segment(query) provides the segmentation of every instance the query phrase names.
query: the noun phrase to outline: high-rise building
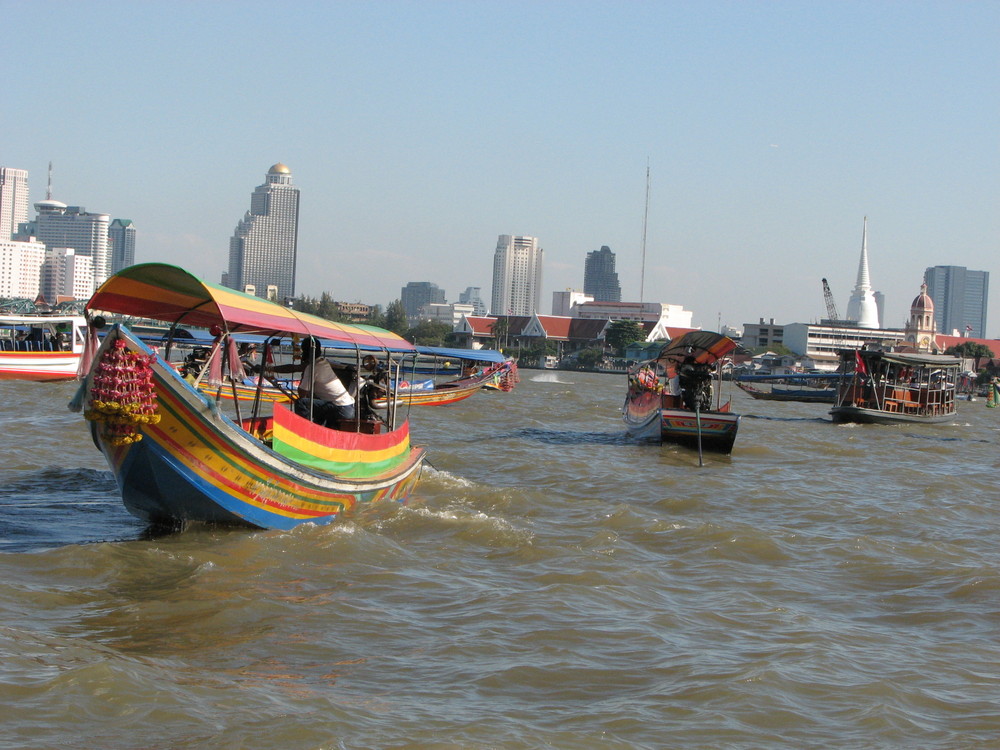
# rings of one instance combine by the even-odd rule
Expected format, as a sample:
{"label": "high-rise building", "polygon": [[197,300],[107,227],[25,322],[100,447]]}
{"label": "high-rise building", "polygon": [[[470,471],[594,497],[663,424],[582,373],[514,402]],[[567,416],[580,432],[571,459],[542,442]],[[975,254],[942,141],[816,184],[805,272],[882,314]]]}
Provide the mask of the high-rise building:
{"label": "high-rise building", "polygon": [[111,223],[108,231],[111,259],[111,275],[135,263],[135,245],[136,229],[132,221],[128,219],[114,219]]}
{"label": "high-rise building", "polygon": [[485,304],[481,297],[481,287],[469,287],[459,294],[459,303],[472,305],[473,309],[473,315],[480,316],[486,315],[487,309]]}
{"label": "high-rise building", "polygon": [[5,297],[35,299],[40,291],[41,271],[46,255],[45,245],[35,241],[17,241],[0,239],[0,297]]}
{"label": "high-rise building", "polygon": [[295,284],[299,203],[299,189],[292,184],[292,173],[286,165],[277,162],[268,170],[264,184],[257,187],[251,196],[251,207],[237,226],[230,243],[228,271],[224,278],[228,287],[261,295],[267,294],[268,287],[275,287],[278,303],[295,297]]}
{"label": "high-rise building", "polygon": [[29,205],[28,190],[28,170],[0,166],[0,241],[10,241],[18,231],[19,225],[28,221],[28,209]]}
{"label": "high-rise building", "polygon": [[419,321],[421,308],[426,305],[433,304],[445,304],[445,291],[435,284],[426,282],[410,282],[402,288],[400,300],[409,322],[413,324]]}
{"label": "high-rise building", "polygon": [[525,236],[499,235],[494,258],[491,310],[493,315],[532,315],[540,309],[542,278],[543,250],[539,247],[538,238]]}
{"label": "high-rise building", "polygon": [[603,302],[621,302],[621,289],[618,275],[615,270],[615,255],[606,244],[597,251],[589,252],[586,257],[584,272],[584,294],[590,295],[594,301]]}
{"label": "high-rise building", "polygon": [[857,323],[858,327],[875,329],[880,328],[878,302],[870,284],[868,262],[867,239],[867,217],[864,218],[862,247],[858,270],[857,281],[847,308],[846,319]]}
{"label": "high-rise building", "polygon": [[957,335],[981,338],[985,335],[988,300],[989,271],[972,271],[960,266],[936,266],[926,268],[924,276],[928,294],[934,303],[936,330],[946,335]]}
{"label": "high-rise building", "polygon": [[75,255],[92,258],[94,281],[98,285],[109,276],[111,265],[108,238],[110,219],[108,214],[91,213],[78,206],[69,206],[58,201],[50,199],[33,204],[38,214],[34,221],[22,223],[19,227],[16,239],[26,240],[33,236],[49,249],[73,248]]}
{"label": "high-rise building", "polygon": [[92,257],[78,253],[72,248],[50,248],[45,250],[45,259],[42,268],[40,291],[47,303],[52,304],[71,299],[87,300],[95,291],[95,277]]}

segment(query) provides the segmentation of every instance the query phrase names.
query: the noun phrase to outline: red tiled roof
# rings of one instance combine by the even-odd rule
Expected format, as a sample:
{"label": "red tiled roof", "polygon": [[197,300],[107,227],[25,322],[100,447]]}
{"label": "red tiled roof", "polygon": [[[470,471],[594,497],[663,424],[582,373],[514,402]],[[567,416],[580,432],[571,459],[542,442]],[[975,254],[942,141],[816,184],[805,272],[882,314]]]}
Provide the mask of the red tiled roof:
{"label": "red tiled roof", "polygon": [[472,328],[472,335],[477,336],[491,336],[494,323],[496,319],[491,317],[477,316],[466,316],[466,319]]}
{"label": "red tiled roof", "polygon": [[571,324],[574,319],[567,317],[537,315],[538,319],[546,333],[548,338],[553,339],[568,340],[570,331]]}
{"label": "red tiled roof", "polygon": [[937,334],[934,339],[939,348],[943,351],[953,346],[959,346],[964,343],[970,342],[984,345],[996,354],[1000,354],[1000,340],[976,338],[969,338],[951,335]]}

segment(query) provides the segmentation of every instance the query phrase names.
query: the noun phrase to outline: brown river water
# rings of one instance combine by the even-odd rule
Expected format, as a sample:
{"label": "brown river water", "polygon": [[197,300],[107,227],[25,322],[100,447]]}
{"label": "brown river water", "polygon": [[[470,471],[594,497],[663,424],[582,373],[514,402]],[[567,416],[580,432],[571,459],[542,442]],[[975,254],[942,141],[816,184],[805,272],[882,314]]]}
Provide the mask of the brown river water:
{"label": "brown river water", "polygon": [[126,512],[80,417],[65,409],[76,385],[1,382],[6,440],[0,489],[0,748],[425,748],[442,750],[548,748],[1000,748],[1000,504],[997,497],[997,444],[1000,410],[964,401],[950,425],[896,427],[833,425],[823,404],[773,404],[733,394],[743,422],[732,457],[708,456],[701,468],[692,450],[636,443],[625,436],[620,418],[625,376],[526,371],[513,393],[481,393],[455,406],[412,410],[413,442],[428,446],[430,464],[409,503],[378,505],[327,526],[276,532],[200,528],[154,537]]}

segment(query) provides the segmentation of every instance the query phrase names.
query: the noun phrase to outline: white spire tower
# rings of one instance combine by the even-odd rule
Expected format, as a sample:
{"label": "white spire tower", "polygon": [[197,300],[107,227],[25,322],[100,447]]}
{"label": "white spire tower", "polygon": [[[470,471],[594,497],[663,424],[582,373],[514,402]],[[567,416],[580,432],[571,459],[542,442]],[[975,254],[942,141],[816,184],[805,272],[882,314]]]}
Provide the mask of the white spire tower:
{"label": "white spire tower", "polygon": [[847,307],[846,320],[857,322],[859,327],[876,329],[880,327],[878,308],[874,293],[871,288],[869,274],[867,244],[867,216],[864,220],[862,246],[856,285],[853,291]]}

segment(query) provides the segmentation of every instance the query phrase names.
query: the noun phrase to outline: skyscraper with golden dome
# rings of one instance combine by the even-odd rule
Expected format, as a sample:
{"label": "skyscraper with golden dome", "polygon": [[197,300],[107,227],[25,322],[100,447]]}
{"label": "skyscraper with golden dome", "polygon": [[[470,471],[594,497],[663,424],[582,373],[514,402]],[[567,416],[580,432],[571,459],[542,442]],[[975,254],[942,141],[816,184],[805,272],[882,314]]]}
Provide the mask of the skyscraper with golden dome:
{"label": "skyscraper with golden dome", "polygon": [[295,297],[295,285],[299,199],[299,189],[292,184],[292,173],[286,165],[277,162],[268,170],[264,184],[257,186],[251,197],[251,208],[240,221],[230,241],[229,266],[223,282],[226,286],[282,303]]}

